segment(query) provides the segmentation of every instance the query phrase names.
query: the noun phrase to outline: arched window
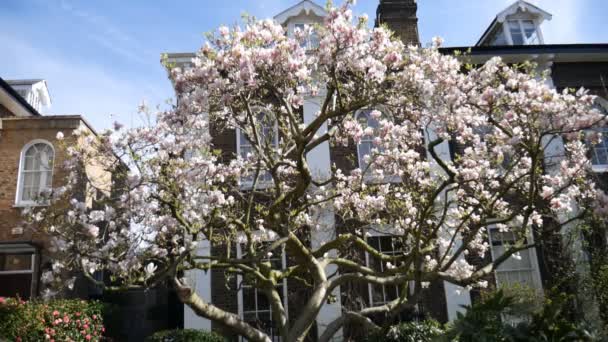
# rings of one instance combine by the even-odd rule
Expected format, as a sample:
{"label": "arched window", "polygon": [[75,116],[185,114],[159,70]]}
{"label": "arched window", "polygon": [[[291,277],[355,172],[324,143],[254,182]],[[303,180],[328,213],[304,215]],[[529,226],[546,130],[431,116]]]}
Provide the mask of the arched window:
{"label": "arched window", "polygon": [[44,190],[50,190],[52,186],[52,180],[54,157],[54,151],[53,147],[49,142],[41,140],[35,140],[26,145],[23,149],[21,154],[19,175],[18,179],[17,204],[34,204]]}
{"label": "arched window", "polygon": [[359,166],[361,170],[366,170],[368,166],[368,162],[366,160],[366,156],[371,156],[373,147],[379,148],[374,145],[374,140],[378,135],[379,121],[380,117],[375,117],[371,114],[375,109],[366,109],[358,112],[356,116],[357,120],[364,130],[368,128],[373,128],[373,134],[371,135],[367,134],[363,136],[361,140],[357,146]]}
{"label": "arched window", "polygon": [[[278,128],[277,124],[273,119],[271,115],[268,115],[262,111],[257,114],[257,122],[256,133],[262,147],[268,144],[274,147],[275,151],[278,147]],[[248,154],[253,154],[255,153],[253,145],[243,130],[237,128],[237,152],[242,158],[246,158]],[[272,175],[268,172],[260,172],[258,179],[258,183],[268,183],[272,181]],[[251,186],[253,183],[254,174],[249,175],[245,175],[241,180],[245,186]]]}

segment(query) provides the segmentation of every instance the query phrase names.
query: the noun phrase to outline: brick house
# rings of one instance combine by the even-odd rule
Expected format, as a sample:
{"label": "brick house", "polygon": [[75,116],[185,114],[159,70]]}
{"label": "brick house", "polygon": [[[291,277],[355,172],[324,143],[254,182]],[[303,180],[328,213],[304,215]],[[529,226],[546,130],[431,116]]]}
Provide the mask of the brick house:
{"label": "brick house", "polygon": [[[479,65],[494,56],[500,56],[510,63],[532,61],[537,63],[539,71],[549,73],[548,84],[556,89],[585,87],[600,96],[598,105],[608,109],[606,100],[608,96],[603,88],[604,81],[608,76],[608,44],[568,44],[550,45],[544,44],[541,27],[544,20],[551,20],[551,14],[525,1],[515,1],[512,5],[499,13],[474,46],[442,48],[441,52],[447,54],[471,49],[467,58]],[[254,299],[257,293],[239,285],[239,277],[227,279],[222,271],[197,271],[188,274],[203,299],[221,308],[238,314],[245,320],[269,320],[270,308],[262,306]],[[492,286],[519,283],[537,289],[540,293],[554,284],[556,275],[551,268],[558,258],[547,247],[523,251],[521,260],[504,263],[491,279]],[[400,318],[406,320],[431,317],[443,322],[453,320],[464,305],[469,305],[478,297],[478,293],[469,291],[447,282],[436,282],[429,285],[415,312],[404,313]],[[398,289],[389,286],[353,285],[340,288],[333,303],[324,305],[317,319],[317,327],[323,327],[340,315],[342,307],[376,305],[388,302],[398,296]],[[377,9],[375,25],[388,25],[405,43],[420,44],[416,0],[380,0]],[[362,141],[359,146],[331,146],[325,142],[309,153],[309,163],[314,174],[322,176],[330,174],[332,163],[346,173],[363,162],[366,141]],[[274,20],[284,26],[286,33],[291,36],[295,29],[306,24],[321,23],[326,13],[324,8],[309,0],[303,0],[274,16]],[[223,158],[228,159],[245,152],[248,146],[239,133],[233,130],[218,131],[211,128],[214,149],[221,149]],[[282,285],[285,303],[290,316],[296,312],[307,291],[285,280]],[[608,168],[608,145],[594,146],[592,159],[597,176],[606,183]],[[221,326],[195,315],[189,308],[184,307],[184,328],[192,328],[222,331]],[[388,236],[376,235],[369,238],[369,242],[384,253],[389,254],[398,252]],[[320,105],[320,98],[310,97],[304,102],[303,115],[304,122],[310,122]],[[168,53],[168,62],[187,69],[195,53]],[[438,147],[439,154],[447,160],[456,156],[460,148],[454,144],[444,143]],[[493,237],[490,231],[492,249],[485,258],[490,258],[507,241]],[[199,248],[199,253],[208,255],[221,252],[222,249],[205,242]],[[336,340],[357,336],[356,329],[346,326]],[[337,230],[341,229],[332,212],[327,212],[323,219]],[[559,157],[561,145],[557,144],[549,149],[552,156]],[[274,261],[287,265],[291,261],[284,254]],[[312,245],[324,238],[313,234],[309,239]],[[376,268],[365,256],[354,256]],[[310,333],[312,340],[323,328]],[[362,111],[356,115],[365,117],[369,113]],[[236,246],[234,253],[241,253]]]}
{"label": "brick house", "polygon": [[[39,111],[42,107],[50,105],[50,99],[45,80],[24,80],[6,81],[0,78],[0,296],[19,296],[26,299],[38,296],[41,288],[40,279],[43,270],[49,267],[50,256],[50,242],[43,232],[30,230],[23,225],[22,209],[38,204],[35,198],[44,190],[60,186],[66,176],[61,166],[66,158],[66,152],[61,146],[78,143],[72,135],[73,131],[79,129],[95,134],[94,129],[79,115],[41,115]],[[110,180],[111,174],[87,165],[87,173],[100,180]],[[83,285],[76,290],[76,295],[87,295],[88,287]],[[93,199],[86,195],[84,189],[80,195],[91,205]],[[56,137],[60,131],[66,138],[60,143]]]}

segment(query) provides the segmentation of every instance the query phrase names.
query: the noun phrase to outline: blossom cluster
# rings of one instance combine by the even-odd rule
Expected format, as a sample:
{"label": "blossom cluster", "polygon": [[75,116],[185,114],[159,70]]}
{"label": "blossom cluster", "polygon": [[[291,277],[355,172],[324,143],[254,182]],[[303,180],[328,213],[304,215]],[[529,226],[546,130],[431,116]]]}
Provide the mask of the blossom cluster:
{"label": "blossom cluster", "polygon": [[[300,43],[312,34],[310,29],[289,38],[282,26],[270,20],[249,21],[245,27],[221,27],[199,50],[190,67],[171,69],[178,99],[176,107],[159,113],[149,126],[124,129],[119,125],[97,136],[76,132],[79,143],[68,148],[68,185],[53,191],[54,206],[36,210],[31,220],[47,228],[62,256],[43,278],[50,284],[65,283],[60,276],[75,270],[92,276],[96,271],[107,270],[117,283],[147,285],[189,269],[221,267],[232,270],[241,262],[240,273],[270,274],[254,255],[266,249],[254,247],[264,240],[286,240],[296,249],[306,244],[293,241],[306,232],[328,228],[319,223],[319,213],[328,210],[339,217],[345,232],[365,240],[367,230],[388,225],[392,235],[406,247],[381,277],[412,273],[413,267],[428,275],[440,275],[451,282],[483,284],[482,269],[467,262],[467,255],[485,256],[489,248],[487,232],[491,226],[518,236],[512,253],[525,244],[532,229],[540,229],[548,218],[559,223],[568,222],[593,206],[599,195],[589,176],[588,146],[580,141],[584,130],[603,122],[603,114],[593,108],[594,98],[583,90],[557,92],[536,76],[517,69],[496,58],[462,73],[464,66],[457,58],[439,53],[439,38],[431,49],[405,45],[383,27],[368,29],[364,19],[356,21],[347,1],[343,6],[329,9],[324,24],[315,31],[320,45],[312,50]],[[358,168],[342,169],[336,164],[328,181],[315,181],[308,164],[308,153],[327,141],[335,152],[369,140],[373,145]],[[249,258],[219,260],[207,260],[197,255],[197,244],[204,239],[218,245],[245,244]],[[83,175],[82,165],[96,164],[113,173],[111,190]],[[248,149],[239,155],[229,153],[210,133],[237,137]],[[340,253],[355,247],[373,253],[373,247],[347,243],[337,238],[320,246]],[[321,105],[316,117],[304,122],[304,101],[314,99]],[[92,205],[73,193],[82,189],[85,181],[88,190],[103,194]],[[549,154],[549,145],[559,143],[559,153]],[[358,114],[369,111],[369,118],[365,123]],[[327,262],[341,262],[322,253]]]}

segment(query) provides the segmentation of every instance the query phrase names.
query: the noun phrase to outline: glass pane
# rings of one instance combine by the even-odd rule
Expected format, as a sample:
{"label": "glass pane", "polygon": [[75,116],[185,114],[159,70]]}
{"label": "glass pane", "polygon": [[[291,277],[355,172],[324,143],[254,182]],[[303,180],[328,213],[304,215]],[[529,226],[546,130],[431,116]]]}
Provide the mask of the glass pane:
{"label": "glass pane", "polygon": [[312,33],[311,32],[309,47],[312,48],[318,48],[320,43],[319,37],[316,31],[314,29]]}
{"label": "glass pane", "polygon": [[52,188],[52,172],[50,171],[46,171],[45,173],[44,171],[45,180],[44,185],[44,189],[48,189]]}
{"label": "glass pane", "polygon": [[[26,170],[34,170],[34,160],[35,160],[33,155],[29,155],[26,154],[25,158],[24,156],[24,164],[23,169]],[[27,151],[29,152],[31,149]]]}
{"label": "glass pane", "polygon": [[359,167],[362,169],[366,169],[368,164],[365,161],[365,156],[369,155],[371,156],[372,143],[369,141],[362,141],[359,145],[358,151],[359,163]]}
{"label": "glass pane", "polygon": [[524,20],[521,22],[523,27],[525,36],[526,38],[527,44],[538,44],[539,42],[538,37],[535,26],[533,21],[529,20]]}
{"label": "glass pane", "polygon": [[386,296],[385,301],[388,302],[394,300],[398,298],[398,287],[393,285],[389,285],[385,286],[385,292]]}
{"label": "glass pane", "polygon": [[392,243],[392,237],[388,236],[384,236],[380,237],[380,243],[381,251],[387,253],[385,252],[390,252],[386,254],[392,254],[393,250],[394,251]]}
{"label": "glass pane", "polygon": [[524,41],[520,26],[518,21],[510,21],[508,22],[512,40],[514,45],[523,45]]}
{"label": "glass pane", "polygon": [[266,296],[261,291],[257,291],[257,298],[258,302],[257,305],[257,310],[270,310],[270,304]]}
{"label": "glass pane", "polygon": [[498,25],[494,30],[490,39],[490,45],[496,46],[505,45],[507,44],[502,25]]}
{"label": "glass pane", "polygon": [[257,316],[255,312],[251,312],[253,313],[244,313],[243,317],[246,322],[250,322],[250,323],[258,321],[257,320]]}
{"label": "glass pane", "polygon": [[15,271],[32,270],[32,254],[0,254],[0,271]]}
{"label": "glass pane", "polygon": [[369,263],[368,267],[369,267],[374,270],[378,271],[382,271],[383,269],[383,268],[380,261],[376,258],[371,256],[369,256]]}
{"label": "glass pane", "polygon": [[369,245],[373,248],[379,250],[380,248],[380,246],[379,237],[369,237],[367,240]]}
{"label": "glass pane", "polygon": [[258,312],[258,320],[263,323],[263,326],[267,327],[270,325],[271,321],[271,314],[269,311],[266,311],[262,312]]}
{"label": "glass pane", "polygon": [[593,164],[600,165],[604,165],[608,164],[608,156],[607,149],[602,147],[597,147],[599,148],[595,148],[595,159],[594,157],[595,163]]}
{"label": "glass pane", "polygon": [[243,311],[247,312],[248,311],[254,311],[256,310],[255,301],[255,289],[250,287],[243,287]]}
{"label": "glass pane", "polygon": [[384,290],[382,285],[374,285],[376,284],[372,285],[372,304],[383,303],[384,303]]}

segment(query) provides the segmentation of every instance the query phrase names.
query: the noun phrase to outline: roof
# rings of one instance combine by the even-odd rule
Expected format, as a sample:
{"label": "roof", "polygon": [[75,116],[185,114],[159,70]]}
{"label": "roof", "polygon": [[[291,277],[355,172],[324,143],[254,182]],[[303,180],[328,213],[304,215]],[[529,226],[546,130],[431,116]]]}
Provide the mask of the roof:
{"label": "roof", "polygon": [[30,114],[33,116],[41,116],[41,114],[34,108],[20,95],[16,91],[9,83],[0,77],[0,89],[2,90]]}
{"label": "roof", "polygon": [[32,117],[12,117],[4,118],[1,120],[6,121],[31,120],[41,120],[39,121],[46,120],[77,120],[82,122],[93,134],[98,135],[97,131],[94,128],[82,115],[74,114],[69,114],[67,115],[48,115]]}
{"label": "roof", "polygon": [[289,18],[299,15],[303,10],[308,16],[311,12],[317,16],[322,17],[326,16],[327,14],[326,10],[321,6],[309,0],[303,0],[298,3],[290,7],[285,10],[274,16],[274,20],[280,24],[284,24]]}
{"label": "roof", "polygon": [[44,81],[43,79],[20,79],[16,80],[5,80],[6,82],[7,83],[11,85],[31,85]]}
{"label": "roof", "polygon": [[608,44],[547,44],[543,45],[528,45],[494,46],[450,47],[438,49],[441,53],[449,55],[457,51],[464,53],[464,57],[470,57],[474,63],[488,59],[494,56],[500,56],[509,61],[521,61],[535,59],[541,56],[545,56],[556,62],[585,62],[608,61]]}
{"label": "roof", "polygon": [[496,26],[500,23],[504,23],[507,16],[515,14],[519,11],[532,13],[536,15],[543,20],[551,20],[552,16],[551,14],[534,5],[522,0],[518,0],[497,14],[493,20],[477,42],[476,45],[480,45],[494,28]]}

